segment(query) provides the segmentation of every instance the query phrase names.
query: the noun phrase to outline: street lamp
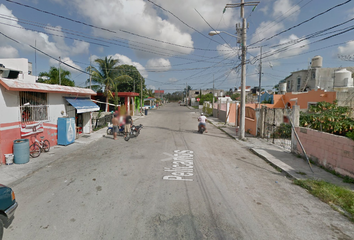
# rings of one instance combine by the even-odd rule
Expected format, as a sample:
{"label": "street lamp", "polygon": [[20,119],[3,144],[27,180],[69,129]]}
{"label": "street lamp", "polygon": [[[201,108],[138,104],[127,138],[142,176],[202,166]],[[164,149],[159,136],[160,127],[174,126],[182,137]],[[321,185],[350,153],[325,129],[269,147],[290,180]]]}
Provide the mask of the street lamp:
{"label": "street lamp", "polygon": [[[240,116],[239,140],[243,140],[245,136],[245,98],[246,78],[246,66],[245,68],[246,62],[246,56],[245,37],[243,37],[242,40],[242,59],[241,66],[242,64],[241,73],[241,99],[240,103],[241,107]],[[223,31],[210,31],[209,34],[211,36],[217,35],[221,33],[224,33],[228,35],[237,38],[239,41],[239,37],[228,33]]]}
{"label": "street lamp", "polygon": [[230,34],[224,31],[211,31],[207,34],[210,36],[214,36],[219,34],[222,33],[226,34],[235,38],[239,39],[239,37],[235,35]]}

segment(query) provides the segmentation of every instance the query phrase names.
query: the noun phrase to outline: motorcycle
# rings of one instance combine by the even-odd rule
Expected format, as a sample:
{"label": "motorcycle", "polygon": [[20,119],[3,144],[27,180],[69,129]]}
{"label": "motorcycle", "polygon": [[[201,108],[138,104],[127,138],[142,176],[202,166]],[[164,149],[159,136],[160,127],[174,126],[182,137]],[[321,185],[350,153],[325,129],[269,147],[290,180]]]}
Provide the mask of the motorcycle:
{"label": "motorcycle", "polygon": [[198,128],[198,132],[202,134],[203,134],[205,130],[206,130],[204,125],[200,124]]}
{"label": "motorcycle", "polygon": [[[123,135],[124,133],[124,125],[120,125],[122,126],[118,126],[118,135]],[[108,126],[107,131],[107,135],[113,135],[113,126]]]}
{"label": "motorcycle", "polygon": [[140,131],[143,127],[143,125],[141,124],[137,126],[133,125],[131,126],[131,130],[124,139],[125,141],[129,141],[129,139],[133,137],[137,137],[140,133]]}

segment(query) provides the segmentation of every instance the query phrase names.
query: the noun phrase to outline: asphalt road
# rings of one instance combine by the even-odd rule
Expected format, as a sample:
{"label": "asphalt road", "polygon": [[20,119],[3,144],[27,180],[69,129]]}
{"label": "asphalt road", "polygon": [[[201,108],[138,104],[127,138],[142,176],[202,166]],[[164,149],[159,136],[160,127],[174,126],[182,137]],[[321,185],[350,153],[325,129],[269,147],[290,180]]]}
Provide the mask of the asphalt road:
{"label": "asphalt road", "polygon": [[172,103],[157,110],[150,110],[147,116],[138,120],[144,127],[138,138],[133,138],[126,143],[121,136],[115,142],[111,136],[102,138],[40,170],[14,187],[19,205],[13,222],[9,229],[5,230],[4,239],[33,239],[37,240],[76,239],[252,239],[354,239],[354,225],[341,215],[299,187],[292,184],[290,180],[213,126],[207,125],[209,132],[202,135],[197,133],[197,113],[187,108]]}

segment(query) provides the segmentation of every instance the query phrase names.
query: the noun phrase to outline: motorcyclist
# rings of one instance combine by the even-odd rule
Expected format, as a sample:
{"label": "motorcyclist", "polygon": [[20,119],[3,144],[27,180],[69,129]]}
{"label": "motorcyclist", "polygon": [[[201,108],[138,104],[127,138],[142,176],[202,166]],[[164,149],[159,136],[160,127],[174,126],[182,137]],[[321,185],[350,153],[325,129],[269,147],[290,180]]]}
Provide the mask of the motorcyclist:
{"label": "motorcyclist", "polygon": [[198,131],[200,131],[200,127],[203,125],[205,129],[205,133],[207,133],[206,125],[206,121],[207,119],[202,112],[198,118],[198,123],[199,121],[198,127]]}

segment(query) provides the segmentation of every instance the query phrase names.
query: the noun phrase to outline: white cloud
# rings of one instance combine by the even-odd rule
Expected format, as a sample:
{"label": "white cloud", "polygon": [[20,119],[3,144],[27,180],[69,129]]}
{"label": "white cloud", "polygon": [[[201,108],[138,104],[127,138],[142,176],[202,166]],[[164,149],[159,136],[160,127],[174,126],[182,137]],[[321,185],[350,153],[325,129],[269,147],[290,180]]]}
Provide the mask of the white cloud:
{"label": "white cloud", "polygon": [[147,89],[157,90],[155,89],[157,88],[153,85],[147,85]]}
{"label": "white cloud", "polygon": [[[122,65],[126,64],[127,65],[131,65],[136,67],[140,73],[144,78],[148,77],[148,74],[146,70],[140,63],[132,61],[129,57],[117,53],[117,54],[111,56],[115,59],[118,59],[119,61],[118,65]],[[95,59],[97,58],[93,58],[91,59]]]}
{"label": "white cloud", "polygon": [[[266,60],[275,60],[279,58],[284,59],[282,58],[287,58],[295,56],[303,52],[308,50],[309,48],[308,44],[309,42],[308,40],[304,40],[298,43],[299,39],[296,35],[293,34],[286,38],[282,38],[278,43],[283,45],[279,48],[275,49],[271,49],[269,53],[266,55],[272,55]],[[286,46],[289,46],[286,51],[278,52],[275,50],[280,49],[286,47]]]}
{"label": "white cloud", "polygon": [[264,15],[267,15],[268,13],[269,8],[267,4],[265,7],[264,5],[264,7],[259,9],[259,11],[263,12]]}
{"label": "white cloud", "polygon": [[296,20],[300,12],[299,13],[300,7],[297,5],[293,5],[291,0],[277,0],[274,2],[273,9],[273,16],[274,18],[283,17],[287,17],[287,19],[292,20]]}
{"label": "white cloud", "polygon": [[260,40],[271,37],[272,36],[284,28],[283,24],[279,23],[280,24],[275,24],[271,21],[266,21],[268,22],[262,22],[256,30],[251,39],[251,43],[253,43]]}
{"label": "white cloud", "polygon": [[343,46],[339,46],[338,49],[338,54],[343,55],[349,55],[354,54],[354,41],[349,41],[351,42],[345,43],[347,44]]}
{"label": "white cloud", "polygon": [[175,78],[170,78],[167,80],[171,83],[172,83],[179,81]]}
{"label": "white cloud", "polygon": [[[6,35],[14,39],[19,41],[24,44],[19,44],[3,36],[0,36],[0,40],[3,45],[9,45],[14,48],[33,52],[33,49],[27,45],[34,46],[36,41],[37,48],[46,53],[55,57],[74,55],[76,54],[87,53],[89,44],[84,42],[80,42],[80,44],[76,41],[73,42],[72,46],[68,46],[65,42],[63,38],[56,36],[50,36],[44,33],[40,33],[35,31],[23,29],[21,25],[18,23],[18,19],[13,15],[11,10],[8,9],[5,5],[1,4],[0,7],[0,14],[8,16],[8,19],[3,19],[2,20],[3,23],[8,24],[14,26],[14,27],[4,25],[0,25],[0,31]],[[61,30],[61,26],[56,26],[55,30],[45,30],[49,33],[53,33],[57,35],[64,35]],[[48,27],[54,28],[53,27],[48,25]]]}
{"label": "white cloud", "polygon": [[161,71],[167,71],[171,69],[171,64],[169,60],[167,59],[160,58],[156,59],[152,59],[148,60],[147,65],[146,63],[146,68],[151,69],[155,69]]}
{"label": "white cloud", "polygon": [[[118,59],[119,61],[118,65],[131,65],[136,67],[140,73],[144,78],[148,77],[148,74],[146,70],[140,63],[132,61],[129,57],[116,53],[115,55],[111,55],[107,57],[113,57],[113,59]],[[92,63],[94,66],[94,60],[100,58],[104,58],[104,56],[102,56],[92,55],[91,58]]]}
{"label": "white cloud", "polygon": [[19,56],[17,49],[16,49],[11,46],[1,46],[0,49],[0,58],[15,58]]}
{"label": "white cloud", "polygon": [[[183,0],[175,1],[157,0],[153,1],[166,9],[171,11],[183,21],[189,24],[200,31],[211,29],[206,22],[201,18],[203,17],[211,26],[215,27],[220,26],[223,30],[234,26],[235,22],[240,21],[239,16],[239,8],[227,8],[225,13],[223,15],[223,24],[220,24],[220,16],[222,13],[223,7],[231,1],[227,0]],[[175,17],[165,11],[161,11],[161,14],[165,15],[168,21],[172,23],[182,30],[191,33],[195,31],[189,28]],[[198,11],[200,14],[199,16]]]}
{"label": "white cloud", "polygon": [[[93,32],[96,36],[105,37],[110,39],[118,37],[128,39],[130,46],[135,52],[137,56],[145,59],[154,58],[162,54],[156,54],[157,51],[172,55],[189,54],[193,52],[193,47],[194,43],[191,35],[194,31],[173,16],[150,3],[143,0],[120,1],[114,0],[66,0],[66,5],[72,9],[76,9],[77,13],[89,20],[91,24],[103,28],[110,30],[108,32],[94,27]],[[223,9],[214,6],[224,6],[230,0],[188,0],[170,1],[154,0],[155,3],[171,11],[183,21],[201,32],[210,28],[198,14],[195,9],[214,27],[219,26],[221,30],[233,26],[238,19],[239,13],[238,9],[228,9],[223,16],[222,24],[220,24],[220,16]],[[126,32],[137,34],[148,37],[146,38],[139,37]],[[156,39],[161,42],[157,42],[150,39]],[[176,45],[186,46],[188,48],[176,46]],[[170,53],[168,50],[178,51]],[[61,2],[65,0],[55,0]],[[123,30],[128,32],[120,31]]]}
{"label": "white cloud", "polygon": [[351,9],[346,12],[348,13],[348,17],[349,19],[354,18],[354,8]]}
{"label": "white cloud", "polygon": [[[238,47],[233,47],[233,48],[231,47],[230,49],[230,45],[229,45],[225,43],[226,44],[218,45],[217,48],[218,54],[224,57],[225,58],[234,58],[234,55],[238,53],[240,53],[240,51]],[[229,51],[232,50],[234,51]]]}
{"label": "white cloud", "polygon": [[[60,65],[61,69],[63,69],[72,72],[70,73],[76,72],[80,72],[76,70],[65,65],[66,63],[67,64],[81,70],[83,69],[78,65],[73,62],[69,57],[63,57],[65,58],[61,58],[62,64]],[[59,62],[53,59],[50,59],[49,61],[50,65],[55,67],[58,68],[59,66]],[[63,64],[64,62],[65,64]]]}

